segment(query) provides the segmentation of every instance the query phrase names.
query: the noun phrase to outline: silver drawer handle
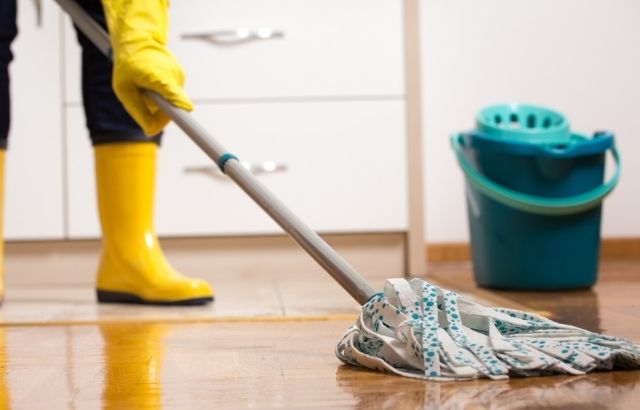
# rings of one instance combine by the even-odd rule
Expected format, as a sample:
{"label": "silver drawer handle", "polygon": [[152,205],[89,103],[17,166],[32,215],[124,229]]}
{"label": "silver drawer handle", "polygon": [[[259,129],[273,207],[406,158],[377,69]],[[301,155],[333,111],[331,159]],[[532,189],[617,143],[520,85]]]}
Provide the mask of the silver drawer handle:
{"label": "silver drawer handle", "polygon": [[[244,162],[240,162],[244,167],[255,175],[278,173],[287,171],[288,167],[286,164],[272,161],[256,162]],[[195,166],[191,167],[184,167],[184,173],[194,173],[203,174],[217,178],[223,179],[227,179],[227,176],[221,172],[219,168],[211,166]]]}
{"label": "silver drawer handle", "polygon": [[192,33],[188,33],[182,34],[181,38],[189,40],[199,40],[220,46],[231,46],[238,45],[250,42],[274,39],[279,39],[284,37],[284,32],[280,30],[276,30],[269,28],[247,29],[249,28],[237,28],[237,29],[210,31],[212,32]]}

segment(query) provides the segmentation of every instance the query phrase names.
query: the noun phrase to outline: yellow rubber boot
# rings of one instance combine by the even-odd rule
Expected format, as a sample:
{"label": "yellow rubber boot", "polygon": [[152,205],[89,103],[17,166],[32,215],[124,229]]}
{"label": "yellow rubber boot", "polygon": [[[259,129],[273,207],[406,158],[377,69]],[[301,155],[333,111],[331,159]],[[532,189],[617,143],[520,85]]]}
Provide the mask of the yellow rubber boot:
{"label": "yellow rubber boot", "polygon": [[4,182],[5,160],[5,150],[0,148],[0,304],[4,299],[4,228],[3,224],[4,218]]}
{"label": "yellow rubber boot", "polygon": [[153,204],[157,147],[154,143],[132,142],[99,145],[95,147],[95,159],[98,203],[102,232],[102,253],[97,278],[97,296],[99,302],[116,303],[135,303],[169,305],[198,305],[210,302],[214,299],[209,284],[203,280],[186,278],[173,269],[166,260],[159,245],[153,226]]}

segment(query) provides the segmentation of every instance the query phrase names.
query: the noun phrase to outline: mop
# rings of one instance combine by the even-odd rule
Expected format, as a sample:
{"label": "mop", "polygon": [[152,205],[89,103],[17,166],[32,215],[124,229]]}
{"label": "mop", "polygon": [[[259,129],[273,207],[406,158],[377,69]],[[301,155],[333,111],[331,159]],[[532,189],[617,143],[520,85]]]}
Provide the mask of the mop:
{"label": "mop", "polygon": [[[376,290],[317,234],[305,224],[256,179],[245,167],[186,112],[173,106],[155,93],[148,91],[149,96],[217,165],[346,290],[363,308],[355,324],[348,329],[337,345],[336,354],[343,363],[415,378],[440,381],[482,378],[505,379],[511,376],[533,376],[559,373],[580,375],[593,370],[640,369],[640,347],[624,339],[598,334],[572,326],[558,323],[535,314],[511,309],[486,307],[420,279],[389,279],[380,293]],[[107,56],[111,56],[109,35],[72,0],[56,0],[88,38]]]}

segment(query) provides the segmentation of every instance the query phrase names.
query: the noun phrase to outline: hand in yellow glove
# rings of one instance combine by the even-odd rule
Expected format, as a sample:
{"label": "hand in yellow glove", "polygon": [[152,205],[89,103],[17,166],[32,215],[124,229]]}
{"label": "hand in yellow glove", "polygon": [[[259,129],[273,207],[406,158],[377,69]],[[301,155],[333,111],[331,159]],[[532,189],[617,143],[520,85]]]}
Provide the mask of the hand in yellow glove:
{"label": "hand in yellow glove", "polygon": [[160,132],[170,120],[148,96],[144,95],[143,90],[151,90],[162,96],[175,106],[190,111],[192,110],[192,103],[182,88],[184,81],[184,74],[180,65],[175,57],[166,47],[168,23],[167,9],[169,0],[102,0],[110,34],[114,61],[113,86],[117,96],[127,111],[142,128],[146,135],[151,136]]}

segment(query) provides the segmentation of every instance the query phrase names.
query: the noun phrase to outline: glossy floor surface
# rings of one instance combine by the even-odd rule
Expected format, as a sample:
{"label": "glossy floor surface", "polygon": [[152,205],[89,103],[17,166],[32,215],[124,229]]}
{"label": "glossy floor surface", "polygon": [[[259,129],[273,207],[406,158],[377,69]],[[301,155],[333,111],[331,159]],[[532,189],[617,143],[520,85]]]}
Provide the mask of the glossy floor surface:
{"label": "glossy floor surface", "polygon": [[[579,377],[559,376],[492,382],[486,380],[456,383],[424,382],[357,369],[340,363],[332,352],[341,334],[352,323],[358,308],[341,290],[322,277],[297,281],[284,277],[274,282],[284,289],[273,312],[260,296],[259,278],[248,276],[218,287],[219,306],[199,309],[95,306],[90,287],[47,289],[27,286],[9,291],[2,312],[10,318],[0,325],[0,408],[92,409],[107,408],[362,408],[523,409],[527,408],[636,409],[640,400],[640,371],[598,373]],[[626,337],[640,343],[640,261],[636,262],[608,262],[603,265],[599,283],[593,290],[555,293],[495,292],[474,287],[468,264],[444,264],[431,267],[431,280],[491,303],[545,312],[554,318],[586,328]],[[37,316],[44,305],[53,314]]]}
{"label": "glossy floor surface", "polygon": [[[292,317],[312,315],[355,315],[360,307],[304,252],[287,237],[265,237],[267,238],[179,239],[163,241],[163,247],[171,263],[183,274],[208,280],[213,286],[216,300],[214,304],[199,308],[163,309],[117,305],[96,305],[94,284],[100,245],[97,241],[49,243],[8,243],[5,267],[5,303],[0,313],[3,323],[52,323],[109,321],[116,320],[221,320],[252,317]],[[378,288],[386,278],[399,275],[402,269],[403,245],[393,234],[358,238],[356,247],[354,238],[332,237],[328,241]]]}

